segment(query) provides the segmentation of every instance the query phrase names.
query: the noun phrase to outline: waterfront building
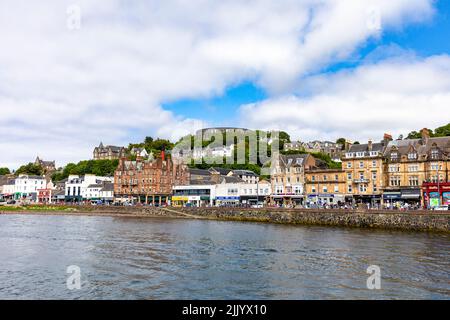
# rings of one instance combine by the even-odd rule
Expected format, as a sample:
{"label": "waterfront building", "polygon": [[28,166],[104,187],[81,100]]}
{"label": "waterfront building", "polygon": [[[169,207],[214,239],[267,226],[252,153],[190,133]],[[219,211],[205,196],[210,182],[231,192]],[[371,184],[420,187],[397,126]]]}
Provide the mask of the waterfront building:
{"label": "waterfront building", "polygon": [[120,159],[120,158],[125,156],[126,154],[126,150],[124,147],[114,146],[104,146],[101,142],[100,145],[94,149],[93,154],[93,159],[96,160],[109,160]]}
{"label": "waterfront building", "polygon": [[[383,196],[387,205],[402,204],[407,203],[413,206],[434,206],[438,203],[444,203],[447,195],[444,184],[449,182],[449,177],[450,141],[450,137],[430,137],[428,129],[421,129],[421,139],[410,139],[390,141],[384,153],[385,160],[386,184]],[[443,186],[438,192],[437,188],[438,182]]]}
{"label": "waterfront building", "polygon": [[345,173],[346,187],[346,202],[369,204],[373,208],[381,205],[383,201],[382,196],[385,185],[384,173],[384,152],[387,145],[392,139],[391,135],[385,134],[383,140],[379,143],[374,143],[370,139],[367,144],[353,144],[348,151],[344,153],[342,160],[342,168]]}
{"label": "waterfront building", "polygon": [[346,196],[349,196],[346,189],[346,178],[344,170],[340,169],[311,169],[305,171],[305,195],[307,204],[326,205],[344,205]]}
{"label": "waterfront building", "polygon": [[101,186],[102,186],[100,190],[99,191],[99,199],[104,203],[112,203],[114,200],[114,183],[109,181],[104,181]]}
{"label": "waterfront building", "polygon": [[113,182],[113,177],[102,177],[90,174],[83,175],[85,176],[71,175],[69,176],[65,185],[65,202],[80,202],[95,199],[97,199],[99,196],[97,189],[102,189],[98,186],[106,182]]}
{"label": "waterfront building", "polygon": [[187,205],[195,207],[214,206],[216,197],[215,190],[216,192],[216,185],[210,180],[193,180],[190,184],[182,185],[176,185],[173,187],[172,204],[174,206],[182,207]]}
{"label": "waterfront building", "polygon": [[246,170],[233,170],[224,168],[214,167],[208,170],[190,169],[190,183],[186,185],[177,185],[173,187],[172,204],[176,206],[230,206],[260,204],[266,202],[271,193],[271,184],[267,181],[259,181],[259,177],[254,172]]}
{"label": "waterfront building", "polygon": [[13,179],[9,179],[7,182],[8,184],[3,185],[2,191],[5,198],[10,198],[15,200],[19,200],[33,202],[38,202],[38,190],[44,188],[45,188],[47,182],[44,176],[35,176],[22,174],[18,177]]}
{"label": "waterfront building", "polygon": [[57,190],[56,189],[52,181],[48,181],[45,187],[37,190],[38,191],[37,202],[41,204],[52,204],[53,192]]}
{"label": "waterfront building", "polygon": [[148,204],[157,205],[168,204],[170,196],[172,195],[172,187],[175,185],[187,185],[189,182],[189,174],[187,166],[181,162],[176,160],[173,161],[171,157],[166,157],[163,151],[160,158],[144,160],[142,157],[137,157],[136,161],[131,161],[124,158],[120,159],[119,164],[114,176],[114,192],[116,200],[123,202],[138,202]]}
{"label": "waterfront building", "polygon": [[439,183],[435,182],[431,183],[432,182],[426,182],[422,185],[421,192],[423,196],[423,204],[424,208],[432,208],[437,207],[441,205],[445,205],[450,206],[450,181],[440,182]]}
{"label": "waterfront building", "polygon": [[272,193],[270,199],[270,203],[273,204],[291,206],[304,204],[304,199],[305,171],[316,167],[316,160],[311,154],[285,155],[278,155],[273,156],[270,169],[271,175],[271,189]]}

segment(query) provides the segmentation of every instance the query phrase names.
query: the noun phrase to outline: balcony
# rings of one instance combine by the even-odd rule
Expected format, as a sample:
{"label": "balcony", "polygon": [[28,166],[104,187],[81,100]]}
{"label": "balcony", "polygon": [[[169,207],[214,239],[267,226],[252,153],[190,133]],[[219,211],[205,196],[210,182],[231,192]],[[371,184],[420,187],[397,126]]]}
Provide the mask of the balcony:
{"label": "balcony", "polygon": [[365,184],[369,183],[369,179],[365,179],[365,178],[363,179],[357,179],[353,180],[353,183],[358,184]]}

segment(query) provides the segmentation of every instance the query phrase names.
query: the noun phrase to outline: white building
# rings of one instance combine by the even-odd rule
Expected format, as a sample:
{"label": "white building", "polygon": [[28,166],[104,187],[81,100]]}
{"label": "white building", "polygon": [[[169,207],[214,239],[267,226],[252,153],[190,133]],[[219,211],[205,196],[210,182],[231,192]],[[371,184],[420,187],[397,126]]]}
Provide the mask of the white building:
{"label": "white building", "polygon": [[113,177],[102,177],[88,174],[84,176],[72,175],[68,177],[68,180],[65,185],[65,193],[66,201],[73,202],[88,200],[100,200],[100,190],[103,188],[102,183],[107,182],[113,183]]}
{"label": "white building", "polygon": [[33,202],[37,202],[38,190],[45,188],[47,183],[45,178],[42,176],[34,176],[22,174],[11,183],[3,186],[2,194],[9,196],[13,196],[15,200],[25,200]]}
{"label": "white building", "polygon": [[172,206],[183,206],[188,205],[198,207],[203,206],[245,205],[260,204],[264,203],[271,193],[271,184],[267,181],[263,181],[256,183],[247,183],[236,177],[232,176],[220,176],[220,182],[216,183],[212,181],[196,182],[194,184],[182,186],[173,186]]}

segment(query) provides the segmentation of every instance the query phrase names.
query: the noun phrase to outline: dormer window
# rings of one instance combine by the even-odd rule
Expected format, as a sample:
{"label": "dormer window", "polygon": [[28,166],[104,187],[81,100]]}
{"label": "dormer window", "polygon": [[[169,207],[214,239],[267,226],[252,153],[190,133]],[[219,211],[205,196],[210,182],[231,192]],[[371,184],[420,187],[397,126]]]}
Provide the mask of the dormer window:
{"label": "dormer window", "polygon": [[439,157],[439,150],[437,149],[435,149],[431,151],[431,159],[438,159]]}
{"label": "dormer window", "polygon": [[409,154],[408,152],[408,160],[417,160],[418,155],[416,155],[418,154],[414,152],[410,152]]}
{"label": "dormer window", "polygon": [[391,161],[397,161],[399,156],[397,152],[392,152],[391,155]]}

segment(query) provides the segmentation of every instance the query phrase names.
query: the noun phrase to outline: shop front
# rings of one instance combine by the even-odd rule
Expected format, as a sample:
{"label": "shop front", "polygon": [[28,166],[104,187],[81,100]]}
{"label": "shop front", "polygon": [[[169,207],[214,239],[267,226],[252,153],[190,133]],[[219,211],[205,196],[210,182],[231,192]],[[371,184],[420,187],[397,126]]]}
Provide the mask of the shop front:
{"label": "shop front", "polygon": [[271,203],[281,207],[282,206],[290,206],[288,207],[295,206],[299,206],[304,204],[305,196],[300,194],[277,194],[271,196]]}
{"label": "shop front", "polygon": [[403,205],[407,205],[414,208],[415,207],[419,207],[421,203],[421,190],[419,189],[401,189],[401,197]]}
{"label": "shop front", "polygon": [[382,200],[382,196],[380,195],[354,195],[354,203],[357,205],[363,205],[368,207],[369,208],[375,208],[380,207]]}
{"label": "shop front", "polygon": [[238,196],[220,196],[216,197],[216,205],[219,206],[239,206],[240,204],[240,197]]}
{"label": "shop front", "polygon": [[261,195],[260,196],[256,196],[256,195],[254,196],[242,196],[240,197],[241,201],[241,204],[246,205],[260,205],[265,203],[266,199],[266,197]]}
{"label": "shop front", "polygon": [[325,205],[341,205],[346,202],[345,201],[345,196],[341,194],[308,194],[307,198],[308,204],[315,204],[320,206]]}
{"label": "shop front", "polygon": [[423,201],[423,207],[428,209],[437,207],[443,205],[450,205],[450,182],[443,182],[441,183],[424,183],[422,187]]}

